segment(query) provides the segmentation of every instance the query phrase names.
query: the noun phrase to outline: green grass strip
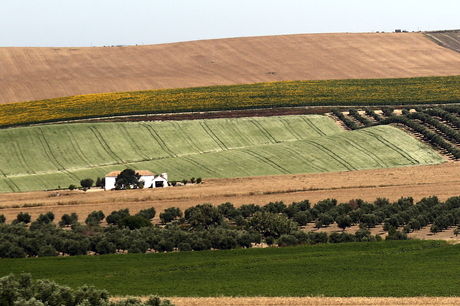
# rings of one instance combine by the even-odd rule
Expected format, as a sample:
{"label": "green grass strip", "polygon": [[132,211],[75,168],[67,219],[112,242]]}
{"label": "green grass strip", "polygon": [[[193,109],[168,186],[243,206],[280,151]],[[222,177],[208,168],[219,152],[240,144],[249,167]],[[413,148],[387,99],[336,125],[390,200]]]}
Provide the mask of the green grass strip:
{"label": "green grass strip", "polygon": [[460,76],[450,76],[448,77],[436,77],[384,79],[329,80],[323,81],[292,81],[261,83],[242,85],[218,86],[126,92],[84,95],[0,105],[0,127],[76,119],[137,114],[209,111],[214,110],[230,110],[256,108],[307,106],[374,105],[390,105],[440,103],[460,103]]}
{"label": "green grass strip", "polygon": [[106,289],[113,295],[139,295],[158,294],[162,296],[335,296],[349,297],[353,296],[376,297],[433,296],[457,296],[459,283],[458,273],[460,268],[460,245],[451,245],[438,241],[415,241],[385,241],[381,242],[330,244],[284,248],[252,249],[243,249],[227,251],[210,251],[148,254],[136,254],[47,258],[3,259],[0,268],[0,276],[12,273],[30,272],[36,278],[48,278],[75,288],[84,284]]}

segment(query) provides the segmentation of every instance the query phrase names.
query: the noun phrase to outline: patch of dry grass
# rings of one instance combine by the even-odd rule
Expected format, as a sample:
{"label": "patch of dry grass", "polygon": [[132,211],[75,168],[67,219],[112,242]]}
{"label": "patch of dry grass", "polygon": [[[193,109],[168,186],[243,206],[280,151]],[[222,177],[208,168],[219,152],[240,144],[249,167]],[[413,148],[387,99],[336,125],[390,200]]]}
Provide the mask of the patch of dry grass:
{"label": "patch of dry grass", "polygon": [[190,298],[176,297],[169,299],[177,306],[209,306],[213,305],[224,306],[235,306],[239,305],[244,306],[276,306],[314,306],[353,305],[380,306],[389,305],[393,306],[402,305],[460,305],[460,298],[456,297],[410,297],[406,298],[376,297],[353,297],[349,298],[331,297],[232,297],[210,298]]}

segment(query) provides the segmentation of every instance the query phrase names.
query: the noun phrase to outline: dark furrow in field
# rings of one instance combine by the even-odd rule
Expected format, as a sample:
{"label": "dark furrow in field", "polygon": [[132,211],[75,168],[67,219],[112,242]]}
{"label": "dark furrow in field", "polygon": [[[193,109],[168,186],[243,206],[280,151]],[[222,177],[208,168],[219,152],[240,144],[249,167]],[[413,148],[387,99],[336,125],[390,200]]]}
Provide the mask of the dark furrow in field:
{"label": "dark furrow in field", "polygon": [[346,168],[351,171],[354,170],[358,170],[355,167],[342,158],[337,154],[327,149],[327,148],[320,144],[314,141],[306,141],[311,144],[317,148],[324,152],[331,157],[337,161],[341,164]]}
{"label": "dark furrow in field", "polygon": [[39,127],[35,130],[41,145],[46,155],[50,161],[57,169],[58,170],[71,178],[77,180],[75,181],[79,181],[79,178],[74,174],[66,169],[58,160],[55,154],[51,148],[47,139],[41,127]]}
{"label": "dark furrow in field", "polygon": [[216,143],[223,151],[228,150],[228,148],[215,134],[205,121],[200,121],[200,124],[204,130]]}
{"label": "dark furrow in field", "polygon": [[21,190],[12,179],[5,175],[5,174],[0,168],[0,171],[3,177],[5,182],[12,191],[13,192],[20,192]]}
{"label": "dark furrow in field", "polygon": [[124,161],[115,154],[111,149],[104,139],[104,138],[97,129],[96,127],[92,126],[89,127],[104,150],[113,160],[119,163],[124,163]]}
{"label": "dark furrow in field", "polygon": [[285,126],[286,130],[288,130],[297,140],[301,140],[303,139],[301,135],[297,132],[295,128],[293,128],[290,124],[290,122],[288,122],[284,119],[280,119],[281,123],[282,121],[283,126]]}
{"label": "dark furrow in field", "polygon": [[281,172],[281,173],[288,174],[291,172],[287,170],[273,161],[261,155],[260,154],[248,149],[245,149],[242,151],[261,161],[271,166]]}
{"label": "dark furrow in field", "polygon": [[201,163],[189,157],[184,157],[186,156],[182,157],[181,158],[196,166],[201,169],[205,169],[207,171],[211,174],[213,175],[217,175],[218,177],[218,173],[207,167]]}
{"label": "dark furrow in field", "polygon": [[240,148],[249,146],[254,145],[254,142],[248,137],[246,132],[245,131],[240,129],[238,124],[233,123],[235,122],[230,121],[228,122],[226,122],[228,129],[226,129],[226,132],[229,132],[231,128],[231,133],[232,135],[236,135],[239,137],[239,141],[242,143],[245,143],[241,146],[234,147],[236,148]]}
{"label": "dark furrow in field", "polygon": [[267,138],[271,143],[277,143],[278,141],[267,131],[257,119],[250,120]]}
{"label": "dark furrow in field", "polygon": [[33,169],[28,163],[26,158],[24,157],[23,150],[20,149],[19,145],[16,140],[18,140],[14,137],[13,137],[12,133],[8,133],[8,135],[11,140],[12,147],[14,151],[14,156],[17,156],[23,170],[28,174],[32,174],[36,173],[31,169]]}
{"label": "dark furrow in field", "polygon": [[[176,129],[177,131],[181,133],[181,134],[184,138],[188,144],[196,149],[196,152],[201,152],[205,151],[203,149],[198,147],[196,143],[192,140],[190,136],[190,132],[185,131],[182,126],[183,125],[176,123],[178,122],[172,122],[172,124]],[[188,154],[190,154],[190,152],[185,153]],[[194,152],[193,154],[195,154]]]}
{"label": "dark furrow in field", "polygon": [[343,141],[347,143],[351,146],[360,149],[358,150],[364,152],[380,166],[378,167],[388,167],[388,165],[380,158],[374,153],[366,148],[367,147],[362,146],[359,144],[355,142],[349,140],[345,138],[342,138]]}
{"label": "dark furrow in field", "polygon": [[163,140],[158,134],[152,126],[144,123],[141,125],[144,126],[148,131],[152,137],[158,144],[169,156],[173,157],[177,157],[177,154],[176,154],[171,150],[169,148]]}
{"label": "dark furrow in field", "polygon": [[398,153],[411,163],[415,165],[420,163],[415,159],[396,146],[391,143],[380,135],[377,134],[369,131],[367,130],[363,130],[363,132],[374,137],[383,144]]}
{"label": "dark furrow in field", "polygon": [[306,122],[310,127],[318,133],[318,135],[323,136],[324,136],[327,134],[324,132],[319,128],[311,121],[306,118],[307,117],[301,116],[302,120]]}
{"label": "dark furrow in field", "polygon": [[150,158],[145,155],[143,151],[139,146],[136,141],[136,136],[132,137],[127,130],[125,124],[116,124],[117,127],[127,140],[129,140],[129,143],[132,148],[136,154],[138,156],[142,157],[143,160],[150,160]]}
{"label": "dark furrow in field", "polygon": [[293,156],[295,156],[295,158],[303,160],[306,164],[307,163],[314,169],[318,172],[328,172],[328,170],[326,169],[312,164],[312,161],[305,157],[303,152],[301,152],[297,149],[292,147],[287,146],[282,148],[292,153]]}
{"label": "dark furrow in field", "polygon": [[65,126],[65,127],[67,131],[68,138],[74,150],[77,154],[82,160],[83,162],[92,167],[96,167],[96,165],[90,160],[92,159],[88,159],[81,148],[78,141],[75,139],[75,135],[74,134],[70,128],[70,126]]}

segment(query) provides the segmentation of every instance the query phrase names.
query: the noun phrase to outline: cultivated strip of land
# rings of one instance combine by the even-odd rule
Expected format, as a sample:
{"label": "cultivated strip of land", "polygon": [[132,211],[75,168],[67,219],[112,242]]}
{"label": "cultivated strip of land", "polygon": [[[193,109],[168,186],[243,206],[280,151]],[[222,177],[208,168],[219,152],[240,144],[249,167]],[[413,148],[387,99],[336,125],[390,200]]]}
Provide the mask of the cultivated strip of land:
{"label": "cultivated strip of land", "polygon": [[302,173],[347,171],[408,166],[416,166],[442,163],[446,160],[428,147],[405,133],[391,126],[378,126],[345,133],[330,117],[318,115],[301,116],[262,117],[183,121],[120,123],[90,123],[38,126],[0,130],[4,144],[0,149],[0,162],[3,176],[0,180],[0,192],[56,189],[79,183],[81,179],[103,177],[109,172],[130,167],[137,170],[148,169],[157,173],[168,172],[171,181],[193,178],[227,178]]}
{"label": "cultivated strip of land", "polygon": [[460,76],[434,77],[389,79],[375,79],[311,81],[291,81],[225,86],[210,86],[206,87],[124,92],[76,96],[0,105],[0,127],[39,123],[130,115],[150,114],[160,114],[240,110],[308,106],[371,106],[394,105],[441,104],[460,103]]}
{"label": "cultivated strip of land", "polygon": [[86,94],[154,89],[237,84],[291,80],[306,80],[392,78],[430,76],[460,75],[460,54],[447,48],[443,48],[420,33],[339,33],[335,34],[310,34],[238,38],[197,41],[145,46],[75,48],[0,48],[1,63],[0,68],[0,103],[8,103]]}

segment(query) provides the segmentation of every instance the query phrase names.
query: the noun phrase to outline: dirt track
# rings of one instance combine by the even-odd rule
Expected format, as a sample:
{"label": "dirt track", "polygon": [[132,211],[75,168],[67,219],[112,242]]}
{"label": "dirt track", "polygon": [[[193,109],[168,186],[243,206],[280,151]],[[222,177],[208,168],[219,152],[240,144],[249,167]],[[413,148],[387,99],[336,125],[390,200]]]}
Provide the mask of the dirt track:
{"label": "dirt track", "polygon": [[114,47],[72,48],[0,48],[0,103],[5,103],[92,93],[229,84],[239,84],[283,80],[303,80],[410,77],[423,76],[460,75],[460,53],[439,46],[419,33],[372,33],[342,34],[312,34],[254,37],[197,41],[158,45]]}

